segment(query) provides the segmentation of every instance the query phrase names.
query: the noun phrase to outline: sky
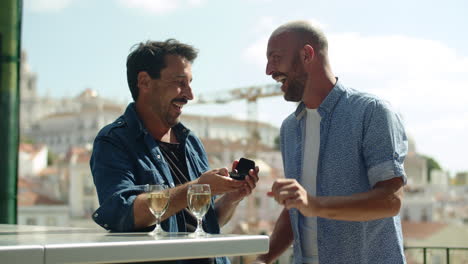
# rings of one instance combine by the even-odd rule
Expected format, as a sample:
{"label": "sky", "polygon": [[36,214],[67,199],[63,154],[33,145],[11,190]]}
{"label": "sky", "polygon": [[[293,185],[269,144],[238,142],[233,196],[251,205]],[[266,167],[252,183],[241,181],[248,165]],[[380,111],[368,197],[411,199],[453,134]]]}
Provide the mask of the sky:
{"label": "sky", "polygon": [[[468,1],[460,0],[431,1],[411,0],[378,1],[368,0],[345,1],[331,0],[322,1],[306,0],[108,0],[24,0],[22,32],[22,48],[26,51],[31,70],[37,74],[39,95],[56,97],[75,96],[87,88],[94,89],[102,96],[124,103],[132,101],[126,80],[126,58],[133,45],[148,40],[165,40],[171,37],[199,48],[199,56],[192,66],[193,78],[192,86],[195,96],[204,95],[208,96],[232,89],[256,85],[274,84],[274,80],[265,74],[267,40],[272,31],[281,24],[294,20],[307,20],[321,27],[328,37],[330,61],[334,73],[345,86],[375,94],[390,102],[403,117],[408,135],[415,141],[417,152],[434,158],[446,170],[453,174],[459,171],[468,171],[468,16]],[[295,104],[286,102],[281,96],[260,99],[257,104],[258,119],[279,127],[283,119],[295,109]],[[242,119],[248,118],[246,102],[237,101],[220,105],[204,105],[190,104],[184,108],[184,113],[231,116]]]}

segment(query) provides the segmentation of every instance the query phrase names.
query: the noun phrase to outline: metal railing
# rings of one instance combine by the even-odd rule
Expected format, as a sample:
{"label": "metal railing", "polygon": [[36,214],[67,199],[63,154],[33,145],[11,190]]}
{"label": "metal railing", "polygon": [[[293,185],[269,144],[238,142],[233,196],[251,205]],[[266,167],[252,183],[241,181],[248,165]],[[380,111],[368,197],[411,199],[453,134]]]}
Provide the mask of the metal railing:
{"label": "metal railing", "polygon": [[408,264],[468,264],[468,247],[405,247],[405,253]]}
{"label": "metal railing", "polygon": [[[407,264],[468,264],[468,247],[409,247],[405,247],[405,253]],[[273,264],[288,264],[292,263],[292,253],[293,252],[289,251],[284,255],[289,256],[280,260],[276,260]],[[250,261],[241,257],[236,257],[239,258],[232,262],[238,264],[243,264],[250,263],[252,259]]]}

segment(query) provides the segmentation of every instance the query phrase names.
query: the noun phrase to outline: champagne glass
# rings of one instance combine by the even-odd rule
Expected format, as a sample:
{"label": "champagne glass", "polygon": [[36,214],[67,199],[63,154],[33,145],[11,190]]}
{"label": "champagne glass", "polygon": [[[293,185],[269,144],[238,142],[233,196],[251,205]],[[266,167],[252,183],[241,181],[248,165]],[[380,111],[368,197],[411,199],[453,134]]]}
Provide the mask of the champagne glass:
{"label": "champagne glass", "polygon": [[188,204],[190,211],[194,214],[197,219],[197,227],[192,236],[198,237],[205,236],[207,235],[202,227],[202,219],[208,210],[210,205],[211,199],[211,195],[210,186],[207,184],[193,184],[188,186],[187,198]]}
{"label": "champagne glass", "polygon": [[147,185],[146,189],[148,204],[149,209],[156,219],[156,225],[154,230],[149,234],[156,237],[160,236],[164,236],[166,232],[162,229],[160,223],[161,217],[167,209],[169,204],[169,190],[167,186],[160,184],[154,185]]}

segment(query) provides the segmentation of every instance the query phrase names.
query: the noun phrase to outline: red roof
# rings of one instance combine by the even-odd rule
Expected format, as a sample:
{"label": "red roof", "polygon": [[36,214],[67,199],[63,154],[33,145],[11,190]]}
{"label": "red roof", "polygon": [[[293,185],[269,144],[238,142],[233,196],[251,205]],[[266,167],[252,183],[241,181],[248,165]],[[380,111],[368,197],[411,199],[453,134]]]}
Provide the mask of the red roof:
{"label": "red roof", "polygon": [[404,237],[410,239],[424,239],[429,237],[441,230],[447,226],[447,224],[434,222],[420,222],[406,221],[402,221],[402,225],[403,233]]}
{"label": "red roof", "polygon": [[43,149],[45,148],[45,145],[43,144],[34,144],[24,143],[20,143],[19,147],[19,151],[22,152],[27,153],[33,156],[34,156],[38,153]]}
{"label": "red roof", "polygon": [[88,163],[90,159],[91,155],[91,151],[85,148],[81,147],[71,147],[68,151],[66,155],[65,160],[68,162],[70,162],[72,158],[76,157],[76,162],[79,163]]}
{"label": "red roof", "polygon": [[22,206],[45,205],[65,205],[65,203],[59,200],[54,199],[47,196],[36,191],[34,191],[40,189],[40,184],[37,182],[22,178],[18,178],[18,206]]}

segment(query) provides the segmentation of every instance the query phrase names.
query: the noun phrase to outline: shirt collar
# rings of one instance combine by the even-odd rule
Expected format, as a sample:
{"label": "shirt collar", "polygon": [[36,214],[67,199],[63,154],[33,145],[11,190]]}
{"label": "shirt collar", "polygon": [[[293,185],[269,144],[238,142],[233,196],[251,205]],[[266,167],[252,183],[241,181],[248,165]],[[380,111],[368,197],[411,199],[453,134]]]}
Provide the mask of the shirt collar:
{"label": "shirt collar", "polygon": [[[336,78],[337,80],[334,87],[332,89],[324,100],[320,105],[318,109],[318,111],[321,117],[332,112],[335,106],[338,102],[341,96],[344,92],[345,88],[338,79],[339,78]],[[297,120],[300,120],[305,114],[306,113],[305,104],[301,101],[297,108],[296,109],[294,114],[295,114]]]}
{"label": "shirt collar", "polygon": [[136,107],[134,101],[127,106],[127,107],[124,114],[125,121],[127,122],[129,128],[133,130],[135,136],[138,137],[147,133],[146,129],[143,124],[136,111]]}

